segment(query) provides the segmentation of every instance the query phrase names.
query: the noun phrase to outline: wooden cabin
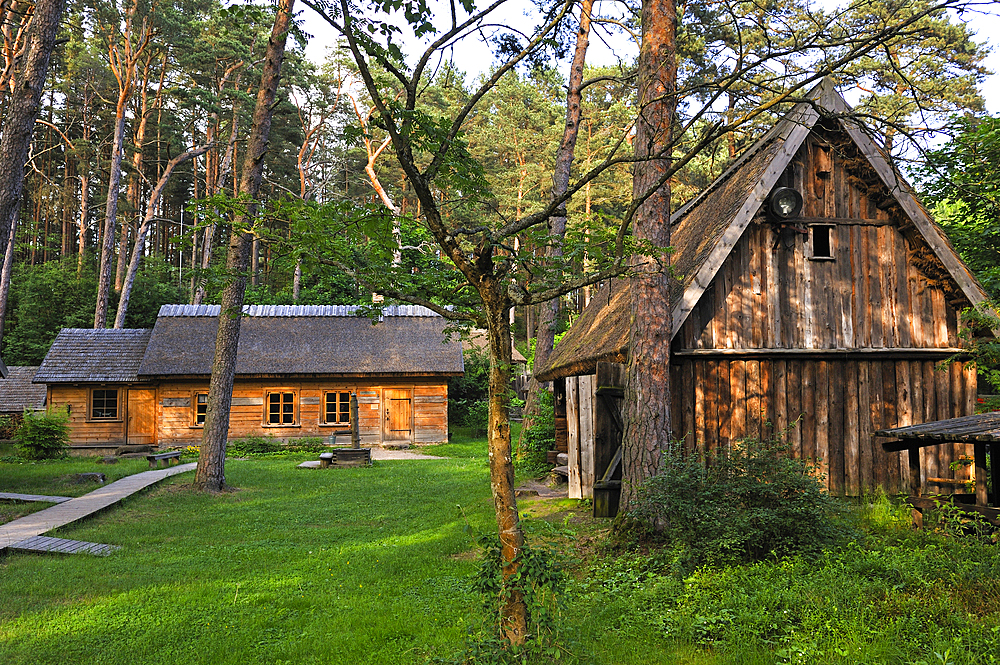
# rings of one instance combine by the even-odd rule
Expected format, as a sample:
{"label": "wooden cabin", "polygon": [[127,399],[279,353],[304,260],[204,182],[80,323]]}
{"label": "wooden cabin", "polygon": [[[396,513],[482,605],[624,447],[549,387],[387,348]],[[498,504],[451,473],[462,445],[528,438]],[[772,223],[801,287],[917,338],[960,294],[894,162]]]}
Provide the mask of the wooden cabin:
{"label": "wooden cabin", "polygon": [[[671,328],[672,431],[691,449],[718,451],[742,439],[787,436],[793,455],[816,460],[833,494],[857,495],[880,488],[893,493],[908,487],[908,466],[899,453],[885,453],[872,434],[877,430],[972,414],[976,400],[976,372],[967,362],[941,363],[961,351],[959,312],[986,299],[985,293],[909,187],[865,129],[849,117],[850,108],[828,80],[740,157],[711,186],[672,216],[672,320],[662,324]],[[556,406],[565,394],[563,414],[556,413],[571,457],[580,465],[570,495],[590,496],[593,479],[600,478],[620,441],[620,430],[594,437],[608,420],[604,395],[621,395],[623,371],[601,370],[602,363],[627,363],[631,303],[626,279],[606,284],[555,349],[539,380],[557,380]],[[950,465],[973,454],[964,444],[921,449],[921,477],[931,492],[963,491],[969,468]]]}
{"label": "wooden cabin", "polygon": [[[282,440],[330,435],[350,428],[349,395],[358,395],[360,436],[364,444],[441,442],[447,440],[447,379],[463,373],[461,343],[445,338],[445,319],[422,307],[387,306],[377,324],[348,306],[249,306],[244,308],[230,416],[230,439],[262,434]],[[164,305],[152,330],[64,329],[59,334],[33,380],[46,385],[49,405],[70,407],[71,445],[89,448],[115,447],[124,443],[164,446],[198,445],[202,438],[219,306]]]}
{"label": "wooden cabin", "polygon": [[0,438],[7,438],[2,435],[12,433],[16,425],[20,423],[25,410],[37,411],[45,409],[46,392],[45,387],[31,382],[39,366],[12,366],[7,368],[7,373],[0,378],[0,416],[6,416],[11,419],[8,426],[0,429]]}

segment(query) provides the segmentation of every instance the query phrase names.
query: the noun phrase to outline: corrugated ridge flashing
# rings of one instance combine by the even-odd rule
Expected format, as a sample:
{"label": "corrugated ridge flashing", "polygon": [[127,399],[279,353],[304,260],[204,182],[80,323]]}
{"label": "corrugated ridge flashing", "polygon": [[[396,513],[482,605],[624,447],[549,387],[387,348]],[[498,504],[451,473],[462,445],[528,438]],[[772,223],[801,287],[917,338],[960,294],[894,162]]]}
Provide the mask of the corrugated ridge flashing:
{"label": "corrugated ridge flashing", "polygon": [[[243,305],[243,315],[254,317],[357,317],[362,308],[358,306],[340,305]],[[217,317],[220,312],[220,305],[210,305],[170,304],[162,305],[158,313],[158,317]],[[382,308],[382,316],[397,317],[439,317],[439,315],[426,307],[415,305],[392,305]]]}

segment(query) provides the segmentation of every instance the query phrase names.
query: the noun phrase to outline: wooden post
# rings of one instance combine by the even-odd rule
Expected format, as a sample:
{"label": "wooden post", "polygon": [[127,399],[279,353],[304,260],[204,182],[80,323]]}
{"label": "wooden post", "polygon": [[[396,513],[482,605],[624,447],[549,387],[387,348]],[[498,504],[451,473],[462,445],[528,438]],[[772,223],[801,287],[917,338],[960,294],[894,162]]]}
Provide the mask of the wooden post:
{"label": "wooden post", "polygon": [[986,481],[988,473],[986,462],[986,444],[982,442],[978,442],[974,444],[975,483],[976,505],[984,506],[988,506],[987,485]]}
{"label": "wooden post", "polygon": [[914,446],[909,448],[907,452],[909,465],[909,488],[911,496],[919,498],[922,491],[921,476],[920,452],[918,446]]}
{"label": "wooden post", "polygon": [[349,406],[350,410],[350,421],[352,448],[356,449],[360,449],[359,416],[358,398],[356,393],[352,392],[350,395],[350,402]]}

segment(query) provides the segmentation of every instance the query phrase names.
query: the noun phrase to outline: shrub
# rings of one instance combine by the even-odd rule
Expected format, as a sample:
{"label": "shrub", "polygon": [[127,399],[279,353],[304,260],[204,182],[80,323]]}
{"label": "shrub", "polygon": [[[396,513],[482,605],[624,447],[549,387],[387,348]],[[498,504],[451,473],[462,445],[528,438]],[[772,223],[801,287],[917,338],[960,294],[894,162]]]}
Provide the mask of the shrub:
{"label": "shrub", "polygon": [[36,412],[25,410],[22,423],[15,434],[18,441],[15,445],[15,449],[20,456],[29,459],[48,459],[60,457],[64,455],[69,443],[69,416],[66,410],[52,410],[44,412]]}
{"label": "shrub", "polygon": [[23,418],[22,414],[15,414],[13,415],[6,415],[0,416],[0,439],[4,439],[8,440],[14,438]]}
{"label": "shrub", "polygon": [[291,452],[323,452],[327,451],[328,447],[325,441],[322,437],[304,437],[289,443],[286,449]]}
{"label": "shrub", "polygon": [[521,438],[517,457],[521,472],[531,475],[542,475],[550,471],[551,465],[547,463],[547,451],[555,449],[555,431],[553,397],[549,391],[540,389],[539,395],[538,411],[531,428],[525,431]]}
{"label": "shrub", "polygon": [[463,425],[471,429],[471,436],[475,437],[487,434],[489,413],[489,401],[485,399],[477,401],[473,402],[467,404],[462,420]]}
{"label": "shrub", "polygon": [[665,453],[662,472],[649,480],[640,490],[639,507],[631,514],[659,537],[668,541],[681,553],[685,566],[757,560],[800,552],[816,552],[834,540],[836,531],[833,525],[833,503],[812,466],[803,460],[789,457],[787,445],[778,440],[763,442],[748,440],[737,443],[730,451],[706,458],[685,452],[680,443]]}
{"label": "shrub", "polygon": [[230,442],[227,447],[227,452],[232,455],[239,456],[268,454],[277,452],[282,449],[281,443],[270,438],[261,436],[249,436],[244,438],[235,440]]}

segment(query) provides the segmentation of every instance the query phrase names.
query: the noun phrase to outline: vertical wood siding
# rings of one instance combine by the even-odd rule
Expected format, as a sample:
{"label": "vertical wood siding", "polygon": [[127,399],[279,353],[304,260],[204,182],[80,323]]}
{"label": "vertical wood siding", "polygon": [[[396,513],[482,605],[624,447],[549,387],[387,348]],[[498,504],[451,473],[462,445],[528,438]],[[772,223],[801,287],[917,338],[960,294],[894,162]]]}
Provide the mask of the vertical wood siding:
{"label": "vertical wood siding", "polygon": [[[793,456],[815,460],[832,493],[855,495],[881,487],[891,492],[907,490],[910,472],[903,453],[885,453],[872,433],[879,429],[967,415],[975,411],[976,371],[959,361],[939,370],[937,359],[876,352],[880,349],[938,349],[959,347],[958,313],[965,303],[949,300],[947,287],[921,271],[913,257],[920,241],[850,177],[841,155],[810,138],[796,157],[794,184],[804,195],[803,215],[810,224],[830,219],[833,260],[811,260],[810,236],[788,228],[780,233],[762,216],[751,223],[675,339],[673,424],[687,447],[716,452],[741,439],[785,436]],[[953,472],[951,463],[972,453],[971,447],[956,444],[921,449],[922,475],[928,492],[955,491],[954,485],[927,483],[927,478],[969,479],[968,466]],[[694,350],[754,350],[747,355],[683,355]],[[767,354],[767,349],[803,351],[800,355]],[[842,350],[877,350],[871,355],[843,354]]]}

